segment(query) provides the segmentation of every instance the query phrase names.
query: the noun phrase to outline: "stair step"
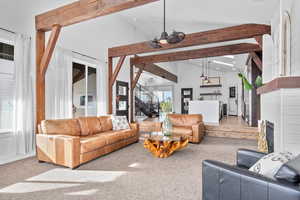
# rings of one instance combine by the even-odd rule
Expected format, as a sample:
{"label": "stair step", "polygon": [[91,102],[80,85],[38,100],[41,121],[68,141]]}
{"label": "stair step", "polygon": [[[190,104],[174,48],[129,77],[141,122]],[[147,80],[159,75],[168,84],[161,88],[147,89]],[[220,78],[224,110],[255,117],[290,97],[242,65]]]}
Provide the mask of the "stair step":
{"label": "stair step", "polygon": [[205,129],[209,131],[215,131],[230,132],[247,133],[258,133],[258,128],[252,127],[242,127],[226,126],[205,126]]}
{"label": "stair step", "polygon": [[248,132],[230,131],[225,131],[217,130],[219,131],[209,130],[205,130],[205,132],[207,136],[216,137],[232,138],[241,139],[257,140],[258,134],[258,132]]}

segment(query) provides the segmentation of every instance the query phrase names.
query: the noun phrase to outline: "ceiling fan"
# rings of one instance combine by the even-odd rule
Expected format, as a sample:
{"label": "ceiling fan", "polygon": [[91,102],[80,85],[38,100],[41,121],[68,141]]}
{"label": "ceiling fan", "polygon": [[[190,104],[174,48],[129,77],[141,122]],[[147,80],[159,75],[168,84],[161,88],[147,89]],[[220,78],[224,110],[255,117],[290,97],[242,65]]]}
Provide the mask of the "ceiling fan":
{"label": "ceiling fan", "polygon": [[165,44],[175,44],[180,42],[184,40],[185,36],[186,35],[182,32],[173,31],[170,35],[166,32],[166,0],[164,0],[164,23],[163,25],[164,29],[159,39],[155,38],[149,42],[149,45],[153,48],[160,48]]}

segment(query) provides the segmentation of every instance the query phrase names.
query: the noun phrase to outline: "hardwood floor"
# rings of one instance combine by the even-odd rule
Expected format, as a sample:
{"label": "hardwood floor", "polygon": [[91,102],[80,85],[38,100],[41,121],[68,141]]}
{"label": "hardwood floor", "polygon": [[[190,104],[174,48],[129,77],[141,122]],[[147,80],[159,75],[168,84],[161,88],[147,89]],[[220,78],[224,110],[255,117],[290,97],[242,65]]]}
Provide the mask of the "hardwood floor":
{"label": "hardwood floor", "polygon": [[206,135],[216,137],[236,138],[240,139],[244,139],[257,140],[258,134],[258,128],[256,127],[250,127],[241,117],[237,117],[229,116],[221,120],[220,124],[219,126],[213,125],[205,125],[206,131]]}

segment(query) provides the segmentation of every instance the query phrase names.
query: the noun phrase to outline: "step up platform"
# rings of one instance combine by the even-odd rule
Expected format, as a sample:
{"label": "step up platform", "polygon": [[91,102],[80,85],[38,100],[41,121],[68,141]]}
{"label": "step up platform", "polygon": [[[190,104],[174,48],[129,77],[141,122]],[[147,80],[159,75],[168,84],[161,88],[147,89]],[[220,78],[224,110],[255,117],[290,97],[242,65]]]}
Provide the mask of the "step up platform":
{"label": "step up platform", "polygon": [[216,137],[233,138],[240,139],[257,140],[258,136],[258,128],[256,127],[250,127],[230,126],[226,126],[220,125],[222,126],[209,125],[205,125],[205,134],[208,136]]}

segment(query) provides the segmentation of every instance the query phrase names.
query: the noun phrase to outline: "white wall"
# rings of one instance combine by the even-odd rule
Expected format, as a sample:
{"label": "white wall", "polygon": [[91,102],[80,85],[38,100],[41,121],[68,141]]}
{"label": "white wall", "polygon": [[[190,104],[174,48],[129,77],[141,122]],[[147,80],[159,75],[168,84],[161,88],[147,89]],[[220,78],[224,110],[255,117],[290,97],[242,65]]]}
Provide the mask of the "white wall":
{"label": "white wall", "polygon": [[[229,87],[234,86],[238,86],[238,114],[241,115],[241,95],[242,91],[241,82],[237,75],[238,72],[226,72],[216,71],[210,70],[209,75],[212,77],[217,76],[221,77],[222,88],[200,88],[202,69],[203,68],[191,65],[185,65],[187,66],[181,65],[183,66],[178,66],[178,74],[179,82],[175,86],[175,113],[181,113],[181,88],[193,88],[193,99],[195,100],[199,98],[199,93],[208,93],[213,92],[218,89],[223,95],[217,98],[228,105],[229,91]],[[205,97],[210,99],[215,97]]]}
{"label": "white wall", "polygon": [[[285,150],[300,153],[300,135],[299,131],[300,125],[300,89],[283,89],[273,92],[261,95],[261,119],[270,121],[274,123],[275,147],[275,151],[280,151]],[[263,65],[263,82],[266,83],[280,76],[279,74],[280,64],[279,56],[280,57],[281,29],[281,15],[284,11],[288,11],[290,14],[292,27],[291,40],[291,76],[300,76],[300,58],[299,54],[300,48],[300,26],[299,22],[300,16],[300,1],[296,0],[281,0],[280,5],[272,20],[272,37],[268,36],[264,36]]]}

